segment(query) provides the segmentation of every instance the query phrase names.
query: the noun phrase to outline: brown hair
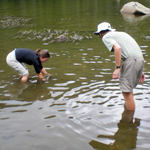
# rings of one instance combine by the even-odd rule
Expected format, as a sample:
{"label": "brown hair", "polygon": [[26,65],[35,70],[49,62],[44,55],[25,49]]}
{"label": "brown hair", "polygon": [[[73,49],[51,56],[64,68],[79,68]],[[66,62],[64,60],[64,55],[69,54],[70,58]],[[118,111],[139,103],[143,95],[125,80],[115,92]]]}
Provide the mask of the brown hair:
{"label": "brown hair", "polygon": [[36,51],[35,49],[35,53],[43,58],[49,58],[50,56],[49,52],[47,52],[49,51],[45,49],[43,50],[37,49]]}

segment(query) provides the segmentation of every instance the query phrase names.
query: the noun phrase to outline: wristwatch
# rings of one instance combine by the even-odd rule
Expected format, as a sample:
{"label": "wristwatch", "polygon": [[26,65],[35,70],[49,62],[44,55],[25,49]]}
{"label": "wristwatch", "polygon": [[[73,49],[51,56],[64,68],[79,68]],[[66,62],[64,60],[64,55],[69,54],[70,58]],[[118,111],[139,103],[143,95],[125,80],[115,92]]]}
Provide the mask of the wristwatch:
{"label": "wristwatch", "polygon": [[115,69],[121,68],[121,66],[115,66]]}

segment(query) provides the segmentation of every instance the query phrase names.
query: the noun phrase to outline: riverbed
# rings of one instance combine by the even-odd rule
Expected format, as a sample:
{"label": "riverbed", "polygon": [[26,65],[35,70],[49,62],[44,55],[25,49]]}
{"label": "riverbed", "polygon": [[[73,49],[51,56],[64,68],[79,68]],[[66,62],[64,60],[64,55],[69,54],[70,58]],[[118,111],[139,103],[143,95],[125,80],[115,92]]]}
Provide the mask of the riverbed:
{"label": "riverbed", "polygon": [[[0,65],[0,150],[15,150],[19,149],[24,150],[96,150],[148,150],[150,147],[150,115],[149,117],[150,109],[150,50],[150,16],[137,16],[126,14],[121,14],[120,10],[124,4],[129,0],[104,0],[106,1],[98,0],[78,0],[74,1],[68,0],[36,0],[32,1],[26,0],[10,1],[0,0],[0,48],[1,46],[0,55],[1,56]],[[114,55],[107,50],[99,37],[92,34],[96,30],[99,23],[105,21],[111,23],[112,27],[119,31],[124,31],[130,34],[137,42],[140,46],[145,60],[145,66],[144,71],[146,78],[143,84],[140,83],[133,92],[136,106],[135,112],[130,112],[124,109],[124,99],[119,88],[118,80],[112,79],[112,75],[115,65]],[[51,57],[48,61],[43,64],[47,71],[53,75],[48,81],[41,83],[37,82],[37,77],[33,67],[27,65],[30,73],[29,80],[25,85],[20,83],[18,74],[7,65],[5,60],[8,53],[16,48],[29,48],[35,50],[38,48],[49,50]],[[150,2],[146,0],[139,0],[140,3],[150,8]]]}

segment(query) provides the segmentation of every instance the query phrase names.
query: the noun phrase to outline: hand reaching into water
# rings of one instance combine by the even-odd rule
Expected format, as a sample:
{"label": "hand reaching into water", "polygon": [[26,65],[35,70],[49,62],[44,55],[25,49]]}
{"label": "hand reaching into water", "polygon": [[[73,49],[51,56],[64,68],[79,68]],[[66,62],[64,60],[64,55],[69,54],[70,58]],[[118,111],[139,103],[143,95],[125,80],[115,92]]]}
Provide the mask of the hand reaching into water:
{"label": "hand reaching into water", "polygon": [[44,81],[49,81],[47,80],[54,75],[47,73],[46,73],[44,76],[43,82]]}
{"label": "hand reaching into water", "polygon": [[38,81],[40,83],[48,81],[50,77],[54,76],[53,75],[48,73],[46,73],[43,75],[45,76],[41,75],[41,73],[37,76],[39,76]]}

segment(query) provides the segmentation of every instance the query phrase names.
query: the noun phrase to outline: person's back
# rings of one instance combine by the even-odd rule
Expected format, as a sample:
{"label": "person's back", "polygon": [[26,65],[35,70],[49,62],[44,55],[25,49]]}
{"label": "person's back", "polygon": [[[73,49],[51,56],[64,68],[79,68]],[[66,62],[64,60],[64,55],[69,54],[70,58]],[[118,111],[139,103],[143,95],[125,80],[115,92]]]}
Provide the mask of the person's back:
{"label": "person's back", "polygon": [[123,58],[127,59],[125,58],[139,57],[143,57],[141,50],[139,46],[135,40],[128,34],[124,32],[119,32],[117,31],[113,32],[108,32],[108,33],[104,35],[102,39],[104,43],[109,50],[110,51],[114,50],[112,48],[115,43],[118,43],[121,47],[121,54],[122,58]]}
{"label": "person's back", "polygon": [[50,54],[49,54],[48,50],[42,50],[38,49],[34,51],[30,49],[22,48],[17,48],[9,53],[6,58],[6,61],[9,66],[19,73],[21,82],[26,82],[29,76],[29,71],[27,67],[26,67],[24,63],[28,64],[29,65],[33,65],[34,68],[37,75],[41,82],[42,80],[46,81],[48,79],[44,79],[44,77],[45,75],[50,76],[52,76],[43,68],[42,63],[46,61],[50,58]]}
{"label": "person's back", "polygon": [[17,48],[19,49],[15,49],[16,58],[19,62],[28,64],[29,65],[33,65],[33,64],[36,58],[37,59],[38,59],[38,55],[36,55],[35,51],[29,49],[23,48]]}

